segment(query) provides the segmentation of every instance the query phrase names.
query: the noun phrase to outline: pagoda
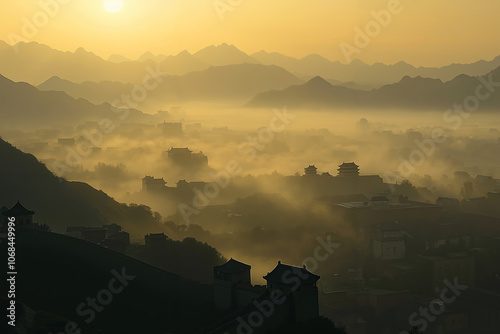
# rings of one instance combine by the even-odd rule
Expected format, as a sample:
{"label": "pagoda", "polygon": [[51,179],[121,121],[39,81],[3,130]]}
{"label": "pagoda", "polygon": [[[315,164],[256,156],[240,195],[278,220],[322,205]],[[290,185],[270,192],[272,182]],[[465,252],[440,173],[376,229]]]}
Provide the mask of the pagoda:
{"label": "pagoda", "polygon": [[345,162],[341,165],[339,165],[338,172],[338,176],[340,176],[344,177],[344,176],[348,177],[355,176],[359,176],[359,166],[354,163],[355,162],[347,163]]}
{"label": "pagoda", "polygon": [[36,212],[26,209],[19,201],[9,210],[4,211],[4,209],[2,209],[2,215],[8,218],[10,217],[14,217],[15,219],[16,224],[23,225],[29,225],[33,224],[33,216]]}
{"label": "pagoda", "polygon": [[317,168],[313,165],[309,165],[308,167],[304,168],[305,174],[306,175],[316,175],[317,173]]}

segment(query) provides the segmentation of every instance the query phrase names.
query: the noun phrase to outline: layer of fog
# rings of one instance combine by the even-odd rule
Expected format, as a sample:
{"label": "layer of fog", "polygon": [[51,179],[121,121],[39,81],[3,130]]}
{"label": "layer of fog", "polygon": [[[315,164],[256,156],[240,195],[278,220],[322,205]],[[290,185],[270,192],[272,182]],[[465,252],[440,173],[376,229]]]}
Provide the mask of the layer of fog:
{"label": "layer of fog", "polygon": [[[234,257],[253,265],[256,280],[272,268],[278,260],[297,263],[313,250],[316,237],[337,229],[328,213],[320,213],[313,224],[307,221],[313,209],[300,207],[301,199],[288,196],[286,187],[268,184],[272,175],[302,175],[306,166],[314,164],[320,173],[327,172],[336,176],[338,164],[355,161],[360,167],[361,174],[379,174],[388,182],[386,175],[403,170],[401,166],[415,168],[405,175],[416,187],[426,187],[431,195],[424,199],[431,202],[440,196],[459,197],[462,184],[454,179],[454,171],[466,171],[473,177],[479,174],[500,178],[500,118],[490,113],[473,113],[467,118],[448,122],[443,119],[444,111],[413,112],[405,111],[361,111],[350,110],[317,112],[304,110],[258,110],[199,104],[167,109],[164,120],[168,122],[183,122],[184,136],[172,137],[164,134],[158,124],[143,124],[119,123],[114,131],[103,135],[102,142],[61,176],[69,180],[83,181],[106,192],[119,201],[144,203],[161,213],[165,221],[173,220],[176,227],[187,224],[181,219],[175,219],[176,207],[141,192],[141,179],[147,175],[165,179],[167,186],[174,187],[181,178],[190,181],[213,181],[211,174],[225,170],[229,161],[237,161],[242,171],[233,180],[243,197],[259,192],[268,193],[281,193],[281,202],[275,206],[290,211],[296,210],[297,220],[289,222],[293,232],[283,233],[289,227],[278,221],[272,212],[244,228],[227,227],[215,221],[195,222],[200,228],[183,226],[179,234],[166,226],[165,232],[179,238],[191,235],[218,248],[226,258]],[[55,162],[69,166],[67,160],[68,152],[77,148],[58,143],[58,138],[80,138],[84,129],[92,131],[97,125],[88,124],[77,127],[68,124],[66,128],[16,131],[2,128],[2,137],[24,151],[32,153],[52,170]],[[195,152],[201,151],[208,156],[209,169],[193,173],[175,167],[166,159],[165,151],[173,147],[188,147]],[[241,240],[258,240],[259,228],[276,237],[257,246],[263,251],[246,251]],[[238,199],[230,195],[214,199],[210,204],[230,204]],[[447,138],[442,142],[431,141],[432,132],[442,128]],[[409,163],[413,155],[425,158],[416,164]],[[295,250],[284,249],[291,241]],[[253,146],[256,154],[253,159],[250,151]],[[290,124],[283,124],[277,113]],[[211,220],[209,214],[200,216]],[[272,134],[264,128],[276,130]],[[425,149],[417,143],[426,143]]]}

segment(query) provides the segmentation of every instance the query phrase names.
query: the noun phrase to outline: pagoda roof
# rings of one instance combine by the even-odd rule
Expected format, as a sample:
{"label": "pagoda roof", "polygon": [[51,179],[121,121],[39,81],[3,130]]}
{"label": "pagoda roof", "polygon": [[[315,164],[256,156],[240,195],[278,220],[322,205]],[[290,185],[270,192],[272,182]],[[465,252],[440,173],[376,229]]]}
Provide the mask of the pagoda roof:
{"label": "pagoda roof", "polygon": [[360,167],[357,165],[353,162],[348,163],[344,162],[340,165],[338,166],[341,167]]}
{"label": "pagoda roof", "polygon": [[282,264],[280,260],[277,266],[269,273],[266,276],[262,277],[268,281],[288,285],[295,284],[296,280],[292,279],[294,278],[298,279],[302,284],[313,284],[317,282],[321,277],[310,272],[304,267],[298,267]]}
{"label": "pagoda roof", "polygon": [[224,264],[219,266],[215,266],[215,268],[214,269],[220,272],[228,274],[231,274],[244,272],[251,269],[251,266],[238,261],[231,258],[229,261]]}
{"label": "pagoda roof", "polygon": [[151,233],[145,236],[147,238],[159,238],[163,239],[164,238],[168,238],[164,233],[164,232],[160,233]]}
{"label": "pagoda roof", "polygon": [[170,147],[172,148],[168,151],[166,151],[170,153],[183,154],[192,153],[192,152],[188,147],[182,148],[178,148]]}
{"label": "pagoda roof", "polygon": [[34,215],[35,213],[34,211],[28,210],[18,201],[11,209],[1,213],[3,214],[3,215],[8,217],[27,216]]}

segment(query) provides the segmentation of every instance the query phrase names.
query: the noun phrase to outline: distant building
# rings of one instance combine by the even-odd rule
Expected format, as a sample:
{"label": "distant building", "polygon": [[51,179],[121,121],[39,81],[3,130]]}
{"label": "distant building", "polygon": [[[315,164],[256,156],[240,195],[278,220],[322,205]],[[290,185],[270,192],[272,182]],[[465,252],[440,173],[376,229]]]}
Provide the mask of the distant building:
{"label": "distant building", "polygon": [[317,168],[313,165],[309,165],[308,167],[304,168],[305,174],[306,175],[317,175]]}
{"label": "distant building", "polygon": [[65,235],[71,237],[80,239],[100,245],[118,252],[124,253],[130,244],[130,237],[128,232],[122,231],[122,227],[115,223],[111,224],[105,225],[101,227],[70,226],[66,228]]}
{"label": "distant building", "polygon": [[406,255],[406,248],[404,236],[404,230],[403,232],[399,223],[388,223],[378,226],[375,230],[373,241],[373,256],[375,259],[386,260],[397,260],[404,259]]}
{"label": "distant building", "polygon": [[383,196],[374,196],[376,197],[372,197],[370,202],[371,202],[372,209],[377,210],[385,210],[390,208],[390,201],[387,197]]}
{"label": "distant building", "polygon": [[419,220],[426,221],[435,221],[441,218],[443,214],[443,208],[438,205],[401,199],[397,202],[390,202],[386,197],[372,197],[371,201],[365,202],[350,202],[331,205],[332,210],[344,216],[349,222],[354,223],[372,225],[388,222],[401,221],[415,221]]}
{"label": "distant building", "polygon": [[338,176],[342,177],[346,177],[359,176],[359,166],[354,163],[355,162],[347,163],[344,162],[342,165],[339,165],[338,172]]}
{"label": "distant building", "polygon": [[159,124],[158,127],[162,129],[162,131],[163,135],[170,137],[178,137],[183,135],[182,123],[169,123],[165,122]]}
{"label": "distant building", "polygon": [[360,175],[359,166],[352,162],[339,165],[338,174],[334,176],[328,172],[324,172],[318,177],[308,177],[318,175],[316,165],[310,165],[304,169],[306,177],[295,180],[291,180],[290,185],[296,187],[296,191],[301,194],[308,193],[313,194],[314,197],[338,195],[359,194],[363,194],[367,196],[372,196],[376,194],[388,194],[389,190],[388,186],[384,184],[383,179],[377,175]]}
{"label": "distant building", "polygon": [[433,289],[433,292],[438,293],[446,287],[445,280],[452,282],[457,278],[459,283],[474,287],[476,281],[475,276],[475,262],[473,257],[464,252],[459,253],[449,253],[445,255],[437,256],[421,256],[424,272],[430,274],[430,280],[428,283],[429,290]]}
{"label": "distant building", "polygon": [[292,303],[294,312],[292,321],[306,321],[319,316],[318,291],[316,284],[320,277],[308,271],[305,266],[301,268],[283,264],[279,261],[277,266],[273,270],[263,277],[267,282],[267,287],[268,291],[280,290],[289,297],[286,302]]}
{"label": "distant building", "polygon": [[1,210],[5,210],[2,214],[7,220],[10,216],[15,218],[15,222],[17,226],[33,226],[34,222],[33,215],[34,217],[35,212],[27,209],[18,201],[12,208],[8,210],[7,211],[5,207]]}
{"label": "distant building", "polygon": [[153,248],[165,245],[168,238],[164,233],[151,233],[145,236],[145,244],[148,248],[149,247]]}
{"label": "distant building", "polygon": [[154,176],[145,176],[142,180],[142,190],[146,192],[148,192],[161,191],[165,189],[166,185],[166,180],[165,182],[163,178],[158,179],[153,177]]}
{"label": "distant building", "polygon": [[66,230],[65,235],[68,236],[75,238],[82,239],[83,241],[84,237],[84,230],[87,228],[84,226],[69,226],[71,227],[67,227]]}
{"label": "distant building", "polygon": [[106,238],[106,229],[101,227],[88,227],[83,230],[83,239],[90,242],[97,244],[102,241]]}
{"label": "distant building", "polygon": [[214,301],[218,310],[226,310],[230,308],[240,308],[246,306],[254,299],[258,297],[262,294],[263,290],[257,287],[253,287],[251,283],[251,278],[250,274],[251,266],[245,264],[231,258],[229,261],[222,265],[214,267]]}
{"label": "distant building", "polygon": [[122,232],[122,227],[119,225],[115,223],[114,223],[107,225],[103,225],[103,228],[106,229],[106,236],[107,238]]}
{"label": "distant building", "polygon": [[125,253],[127,249],[130,244],[130,237],[128,232],[121,231],[108,236],[98,244],[102,246],[113,250],[121,253]]}
{"label": "distant building", "polygon": [[187,148],[176,148],[172,147],[169,151],[167,151],[169,161],[183,168],[190,169],[199,169],[208,166],[208,157],[201,152],[195,153]]}

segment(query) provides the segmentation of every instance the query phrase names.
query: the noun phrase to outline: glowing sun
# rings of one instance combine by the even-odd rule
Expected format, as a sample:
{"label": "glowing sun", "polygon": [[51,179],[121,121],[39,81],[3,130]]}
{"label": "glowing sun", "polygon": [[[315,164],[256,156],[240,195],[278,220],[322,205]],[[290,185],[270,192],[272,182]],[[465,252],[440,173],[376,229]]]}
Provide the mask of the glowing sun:
{"label": "glowing sun", "polygon": [[123,6],[123,0],[104,0],[104,6],[107,11],[111,13],[115,13],[121,10]]}

